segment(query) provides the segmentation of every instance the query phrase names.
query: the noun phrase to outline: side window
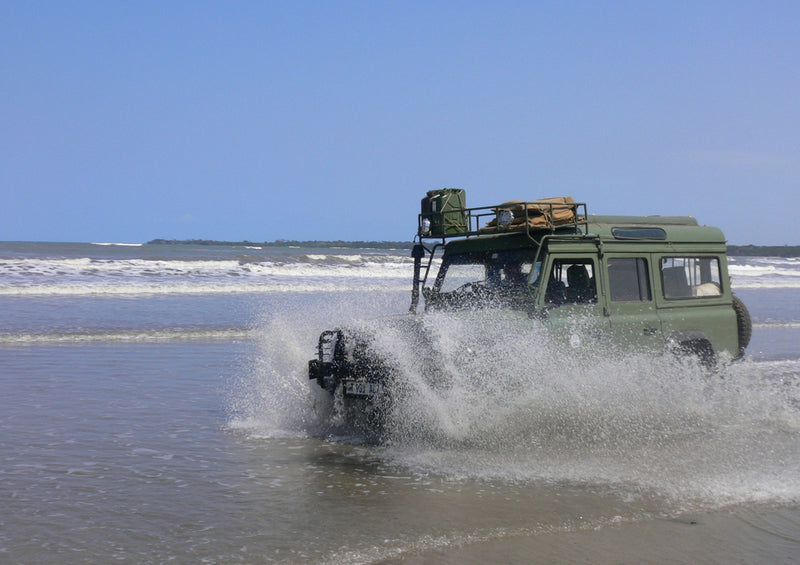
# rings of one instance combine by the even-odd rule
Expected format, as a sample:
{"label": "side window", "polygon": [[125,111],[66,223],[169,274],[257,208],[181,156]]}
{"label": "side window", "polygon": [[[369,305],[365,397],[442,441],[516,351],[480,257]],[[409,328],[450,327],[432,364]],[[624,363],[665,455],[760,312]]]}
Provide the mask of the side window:
{"label": "side window", "polygon": [[610,295],[611,301],[621,302],[640,301],[648,301],[652,300],[648,271],[648,264],[646,258],[608,258],[608,264]]}
{"label": "side window", "polygon": [[721,296],[722,292],[720,270],[720,262],[718,257],[663,257],[661,261],[661,279],[664,298],[674,299]]}
{"label": "side window", "polygon": [[551,304],[570,304],[593,303],[597,302],[595,271],[594,262],[589,258],[571,258],[567,259],[557,259],[553,262],[551,270],[548,276],[545,297],[545,302]]}

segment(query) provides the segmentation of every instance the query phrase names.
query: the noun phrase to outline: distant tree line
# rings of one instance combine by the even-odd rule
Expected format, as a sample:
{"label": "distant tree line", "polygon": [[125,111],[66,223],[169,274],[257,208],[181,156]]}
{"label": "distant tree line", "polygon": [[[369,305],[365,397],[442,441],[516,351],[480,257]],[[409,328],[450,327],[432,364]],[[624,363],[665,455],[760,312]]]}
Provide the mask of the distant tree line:
{"label": "distant tree line", "polygon": [[410,249],[414,243],[406,241],[345,241],[341,240],[329,241],[306,241],[281,239],[267,242],[237,241],[224,241],[200,239],[177,240],[173,239],[153,239],[146,244],[173,245],[195,245],[218,246],[242,246],[265,247],[290,247],[313,248],[341,248],[364,249]]}
{"label": "distant tree line", "polygon": [[732,256],[751,256],[774,257],[783,257],[787,258],[800,257],[800,246],[787,246],[789,245],[780,246],[736,245],[728,245],[728,254]]}

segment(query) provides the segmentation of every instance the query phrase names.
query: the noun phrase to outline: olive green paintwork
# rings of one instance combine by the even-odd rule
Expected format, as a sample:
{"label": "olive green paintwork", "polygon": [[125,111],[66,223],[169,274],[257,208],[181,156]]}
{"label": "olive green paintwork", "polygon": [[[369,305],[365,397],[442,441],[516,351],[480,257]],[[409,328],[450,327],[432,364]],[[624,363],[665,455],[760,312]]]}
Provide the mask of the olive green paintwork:
{"label": "olive green paintwork", "polygon": [[[724,234],[717,228],[699,225],[692,216],[589,216],[585,203],[574,203],[570,197],[521,203],[514,201],[487,208],[466,208],[463,192],[445,206],[433,198],[455,194],[453,190],[429,192],[418,218],[417,244],[413,247],[414,271],[410,311],[416,314],[421,292],[425,299],[425,309],[461,310],[457,317],[471,326],[482,323],[488,308],[493,319],[501,317],[510,334],[532,325],[542,325],[556,341],[553,354],[563,354],[571,348],[611,355],[629,352],[684,352],[698,355],[703,362],[740,357],[750,339],[751,323],[745,307],[731,292]],[[338,328],[321,333],[315,358],[309,361],[309,378],[340,400],[345,420],[378,441],[382,440],[384,417],[394,401],[392,384],[396,374],[391,360],[382,359],[372,349],[372,336],[355,329]],[[391,320],[412,337],[425,364],[424,374],[435,384],[441,369],[419,318],[407,314]],[[571,218],[562,213],[565,206],[572,210]],[[437,274],[434,259],[442,259]]]}
{"label": "olive green paintwork", "polygon": [[[589,216],[585,221],[561,227],[496,234],[474,234],[444,243],[443,266],[459,255],[488,253],[528,248],[535,250],[545,278],[561,264],[583,262],[592,270],[597,299],[586,303],[554,304],[548,302],[545,285],[531,280],[521,308],[548,326],[554,334],[561,335],[575,347],[604,345],[613,348],[663,351],[673,346],[679,346],[693,351],[736,358],[741,354],[736,313],[733,308],[726,253],[726,242],[722,231],[716,227],[702,226],[691,216]],[[659,267],[676,261],[700,265],[714,265],[715,295],[670,297],[664,272]],[[612,296],[610,264],[617,265],[627,260],[641,266],[640,285],[649,292],[645,299],[627,300]]]}

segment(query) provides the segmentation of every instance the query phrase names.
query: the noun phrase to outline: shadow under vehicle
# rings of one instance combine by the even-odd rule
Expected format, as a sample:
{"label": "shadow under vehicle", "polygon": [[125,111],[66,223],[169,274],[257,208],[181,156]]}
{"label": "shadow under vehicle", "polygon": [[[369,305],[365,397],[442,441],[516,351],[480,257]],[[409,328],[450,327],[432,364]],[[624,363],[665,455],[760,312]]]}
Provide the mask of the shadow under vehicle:
{"label": "shadow under vehicle", "polygon": [[[700,225],[692,216],[628,216],[588,215],[586,205],[567,197],[507,202],[490,207],[466,208],[464,190],[446,189],[429,192],[422,202],[413,252],[414,266],[410,314],[386,323],[405,325],[416,347],[407,354],[428,358],[430,380],[442,377],[419,319],[426,312],[491,310],[530,325],[540,325],[551,335],[577,349],[591,347],[612,353],[630,351],[690,355],[709,366],[743,357],[751,336],[751,319],[745,306],[731,291],[724,234],[718,228]],[[403,385],[394,362],[373,350],[373,336],[362,330],[339,328],[321,333],[315,358],[309,362],[309,376],[335,398],[344,418],[365,431],[381,436],[384,421]],[[421,296],[424,300],[424,311],[419,314]]]}

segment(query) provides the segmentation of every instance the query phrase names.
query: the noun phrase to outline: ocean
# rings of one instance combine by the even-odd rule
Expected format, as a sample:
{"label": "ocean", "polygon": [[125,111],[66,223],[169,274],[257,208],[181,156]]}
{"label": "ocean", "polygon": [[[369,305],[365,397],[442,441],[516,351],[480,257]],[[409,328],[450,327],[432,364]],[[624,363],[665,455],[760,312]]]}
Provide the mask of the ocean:
{"label": "ocean", "polygon": [[[800,561],[800,259],[732,258],[732,286],[754,317],[754,333],[745,359],[710,374],[691,363],[632,355],[601,359],[507,336],[498,322],[480,321],[482,346],[469,375],[454,375],[450,392],[430,391],[409,405],[409,424],[386,445],[369,445],[338,425],[328,398],[306,375],[320,331],[342,324],[373,324],[409,309],[412,262],[409,250],[330,249],[94,243],[0,243],[0,563],[795,563]],[[453,318],[430,318],[442,344],[453,344],[452,357],[470,328],[455,328]],[[381,341],[400,358],[412,354],[387,331]]]}

